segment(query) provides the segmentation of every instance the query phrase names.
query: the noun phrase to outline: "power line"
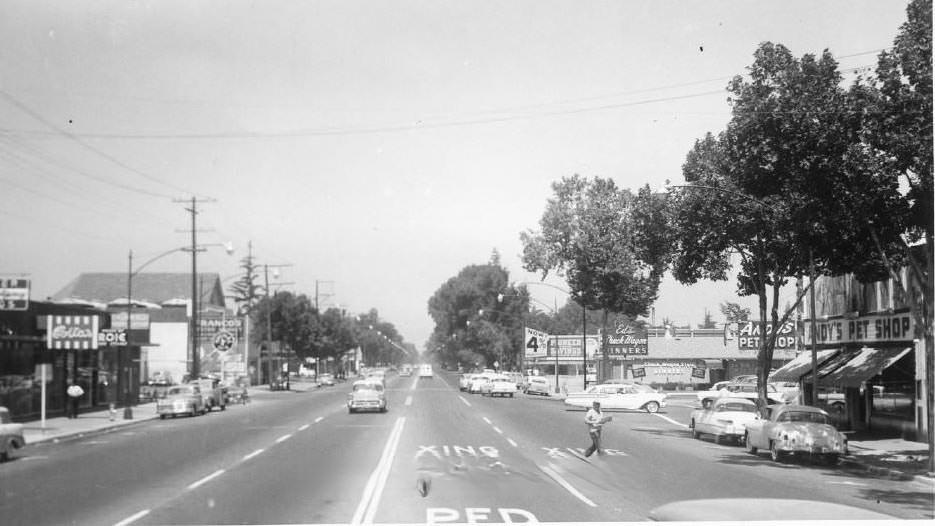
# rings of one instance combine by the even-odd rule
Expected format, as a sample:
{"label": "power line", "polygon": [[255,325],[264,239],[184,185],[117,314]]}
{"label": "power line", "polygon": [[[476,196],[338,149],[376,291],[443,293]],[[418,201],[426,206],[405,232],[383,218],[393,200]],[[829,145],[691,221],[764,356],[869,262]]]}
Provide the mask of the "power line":
{"label": "power line", "polygon": [[128,171],[155,183],[166,186],[185,193],[191,193],[182,188],[136,169],[126,164],[112,156],[98,149],[83,141],[76,135],[61,129],[27,106],[8,93],[0,89],[0,96],[25,113],[40,122],[60,135],[74,142],[89,151]]}

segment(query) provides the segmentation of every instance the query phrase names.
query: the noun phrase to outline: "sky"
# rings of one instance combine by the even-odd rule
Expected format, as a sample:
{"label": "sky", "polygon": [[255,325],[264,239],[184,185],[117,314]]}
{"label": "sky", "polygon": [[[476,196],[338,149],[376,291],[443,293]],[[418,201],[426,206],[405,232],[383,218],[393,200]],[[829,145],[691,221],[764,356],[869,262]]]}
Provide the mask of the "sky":
{"label": "sky", "polygon": [[[197,195],[199,243],[235,245],[233,256],[214,245],[198,256],[199,271],[218,272],[228,286],[239,272],[250,241],[257,263],[282,266],[278,286],[314,297],[317,285],[322,306],[337,305],[353,313],[375,310],[421,349],[434,328],[426,306],[433,292],[467,265],[487,263],[494,248],[516,283],[540,281],[522,268],[520,232],[537,229],[554,181],[570,175],[611,178],[622,188],[649,186],[658,192],[682,181],[681,166],[695,140],[723,129],[731,116],[725,88],[730,78],[744,73],[759,42],[781,42],[797,56],[831,50],[848,80],[873,69],[878,52],[890,46],[905,17],[905,0],[839,1],[375,1],[179,0],[66,2],[1,0],[0,9],[0,276],[28,275],[34,300],[51,296],[82,272],[126,272],[129,250],[137,263],[190,242],[191,218],[183,201]],[[736,297],[734,281],[683,286],[666,277],[654,308],[656,318],[697,325],[707,309],[720,321],[719,303],[732,300],[753,307],[753,299]],[[149,265],[146,271],[191,272],[190,255],[177,251]],[[530,284],[536,304],[563,305],[566,296],[555,287]],[[560,275],[545,282],[563,289]]]}

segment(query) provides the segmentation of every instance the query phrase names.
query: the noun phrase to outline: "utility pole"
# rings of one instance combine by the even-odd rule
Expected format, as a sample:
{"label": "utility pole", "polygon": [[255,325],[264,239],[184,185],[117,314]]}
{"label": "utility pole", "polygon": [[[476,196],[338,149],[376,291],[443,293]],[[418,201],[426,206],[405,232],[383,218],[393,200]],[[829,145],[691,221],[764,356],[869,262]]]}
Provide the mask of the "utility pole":
{"label": "utility pole", "polygon": [[[248,240],[247,270],[246,281],[247,306],[244,321],[245,326],[244,329],[244,366],[249,368],[250,344],[250,330],[251,320],[250,313],[252,309],[254,291],[253,278],[254,280],[253,269],[252,240]],[[259,374],[261,363],[261,359],[258,355],[257,366],[257,377]]]}
{"label": "utility pole", "polygon": [[190,203],[190,208],[185,208],[191,215],[191,247],[186,250],[192,253],[191,311],[191,357],[190,378],[197,379],[200,375],[199,323],[199,318],[197,270],[197,253],[206,249],[199,249],[197,243],[197,229],[196,224],[198,212],[197,207],[199,203],[214,202],[214,199],[202,199],[193,196],[188,200],[174,200],[174,202],[185,203]]}
{"label": "utility pole", "polygon": [[[267,310],[266,317],[266,347],[268,355],[267,361],[268,369],[268,379],[271,390],[273,385],[272,356],[272,330],[271,325],[272,307],[270,294],[269,271],[271,267],[275,269],[289,267],[293,266],[290,264],[264,264],[264,286]],[[262,358],[262,352],[261,350],[258,364],[260,365]],[[278,282],[273,285],[283,285],[288,283]]]}

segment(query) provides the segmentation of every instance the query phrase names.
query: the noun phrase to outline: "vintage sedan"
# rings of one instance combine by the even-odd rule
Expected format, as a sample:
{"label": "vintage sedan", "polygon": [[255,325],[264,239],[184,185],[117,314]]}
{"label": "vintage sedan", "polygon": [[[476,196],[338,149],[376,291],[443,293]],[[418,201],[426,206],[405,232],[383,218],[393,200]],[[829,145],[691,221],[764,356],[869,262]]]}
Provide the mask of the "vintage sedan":
{"label": "vintage sedan", "polygon": [[470,388],[471,380],[474,375],[470,373],[462,373],[459,378],[459,391],[466,391]]}
{"label": "vintage sedan", "polygon": [[472,376],[468,392],[472,394],[483,393],[485,387],[491,380],[491,378],[495,375],[491,373],[483,373]]}
{"label": "vintage sedan", "polygon": [[524,392],[527,394],[539,394],[547,396],[550,396],[551,383],[547,378],[539,376],[530,376],[525,379],[524,388]]}
{"label": "vintage sedan", "polygon": [[833,426],[829,414],[817,407],[798,405],[775,405],[769,407],[768,418],[756,420],[746,426],[745,442],[748,453],[755,454],[761,449],[769,451],[773,460],[778,462],[789,456],[806,456],[823,460],[829,464],[836,464],[840,457],[848,454],[847,438]]}
{"label": "vintage sedan", "polygon": [[208,409],[202,394],[200,388],[197,384],[185,384],[170,387],[167,391],[166,397],[157,401],[156,411],[162,420],[169,416],[186,415],[193,416],[206,413]]}
{"label": "vintage sedan", "polygon": [[651,387],[643,384],[617,383],[592,386],[583,392],[569,393],[566,397],[564,403],[569,406],[579,408],[590,408],[595,400],[600,402],[602,410],[644,410],[650,413],[654,413],[666,406],[666,394],[657,391]]}
{"label": "vintage sedan", "polygon": [[505,397],[506,396],[513,397],[517,391],[515,380],[505,375],[492,376],[490,382],[484,386],[482,393],[492,397],[497,396]]}
{"label": "vintage sedan", "polygon": [[384,385],[382,382],[369,380],[358,380],[352,385],[352,390],[347,397],[347,403],[348,413],[354,413],[358,411],[372,411],[387,412],[387,403]]}
{"label": "vintage sedan", "polygon": [[747,424],[759,419],[755,403],[749,399],[730,397],[723,397],[712,400],[706,400],[705,406],[692,412],[689,427],[693,438],[698,438],[703,434],[712,435],[716,444],[723,438],[740,441],[744,439]]}
{"label": "vintage sedan", "polygon": [[5,407],[0,407],[0,461],[6,461],[11,458],[14,450],[24,447],[25,441],[23,430],[24,426],[18,423],[13,423],[9,410]]}

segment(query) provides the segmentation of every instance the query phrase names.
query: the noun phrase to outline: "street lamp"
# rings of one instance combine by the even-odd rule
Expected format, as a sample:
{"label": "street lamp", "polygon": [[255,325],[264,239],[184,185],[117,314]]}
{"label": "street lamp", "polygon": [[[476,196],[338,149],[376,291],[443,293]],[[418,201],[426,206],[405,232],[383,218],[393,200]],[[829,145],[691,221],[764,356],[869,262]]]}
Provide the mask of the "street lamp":
{"label": "street lamp", "polygon": [[[126,312],[127,316],[126,329],[127,341],[126,345],[127,351],[118,354],[118,398],[123,398],[124,412],[123,419],[133,419],[129,397],[129,387],[130,383],[129,370],[125,371],[124,354],[129,351],[130,345],[132,305],[132,279],[149,265],[164,257],[177,252],[188,251],[194,252],[206,250],[210,246],[222,246],[229,255],[235,251],[232,242],[200,245],[194,249],[190,247],[178,247],[156,255],[133,270],[133,252],[131,248],[128,253],[128,266]],[[196,302],[198,298],[193,293],[192,298],[192,318],[193,322],[192,353],[193,358],[192,365],[192,376],[197,377],[198,366],[197,333],[197,317]],[[193,291],[196,291],[196,276],[193,274]],[[127,377],[123,378],[126,372]]]}

